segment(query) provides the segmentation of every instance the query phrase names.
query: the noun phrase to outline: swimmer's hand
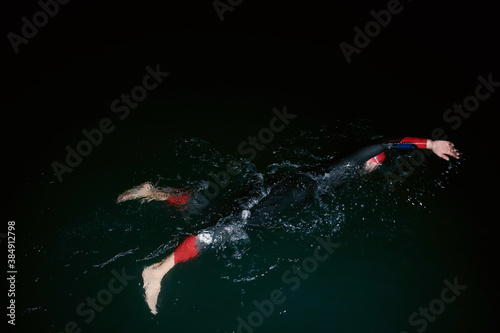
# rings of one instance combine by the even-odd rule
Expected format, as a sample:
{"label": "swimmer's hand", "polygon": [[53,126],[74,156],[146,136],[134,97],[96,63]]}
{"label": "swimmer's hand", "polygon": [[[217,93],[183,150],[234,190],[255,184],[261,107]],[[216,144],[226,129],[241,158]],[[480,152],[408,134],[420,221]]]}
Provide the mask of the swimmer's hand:
{"label": "swimmer's hand", "polygon": [[378,163],[371,160],[367,160],[369,161],[366,161],[363,168],[361,172],[365,174],[367,174],[373,171],[379,167],[381,163]]}
{"label": "swimmer's hand", "polygon": [[436,155],[448,161],[450,160],[450,156],[456,159],[460,159],[460,155],[458,151],[452,142],[443,140],[428,140],[427,145],[427,149],[431,149]]}

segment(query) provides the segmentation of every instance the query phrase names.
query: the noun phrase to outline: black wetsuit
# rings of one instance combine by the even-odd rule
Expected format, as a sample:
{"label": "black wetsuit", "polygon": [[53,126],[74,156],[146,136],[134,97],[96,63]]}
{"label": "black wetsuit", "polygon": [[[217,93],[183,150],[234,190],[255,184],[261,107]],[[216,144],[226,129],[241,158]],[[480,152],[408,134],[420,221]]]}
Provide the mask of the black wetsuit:
{"label": "black wetsuit", "polygon": [[[303,206],[312,202],[316,196],[317,180],[310,177],[305,176],[297,178],[288,177],[280,181],[273,185],[271,191],[261,202],[251,209],[251,217],[248,219],[247,226],[260,226],[271,217],[291,208]],[[345,172],[338,172],[334,177],[330,177],[330,190],[343,184],[359,174],[359,170],[364,166],[365,162],[387,150],[393,149],[400,150],[406,150],[419,149],[415,144],[407,142],[402,143],[400,139],[396,140],[385,141],[373,144],[360,149],[349,155],[338,162],[327,166],[321,166],[311,171],[317,175],[326,174],[330,174],[334,171],[341,170]]]}
{"label": "black wetsuit", "polygon": [[[268,194],[251,207],[243,211],[240,216],[235,216],[236,222],[229,226],[226,224],[219,224],[201,232],[210,233],[214,241],[233,241],[238,239],[245,238],[246,233],[245,230],[263,227],[265,227],[267,221],[270,221],[272,217],[281,215],[288,210],[302,207],[313,202],[317,194],[318,183],[318,179],[310,176],[310,172],[301,176],[289,176],[273,183]],[[395,149],[398,150],[410,150],[422,148],[411,142],[401,142],[401,139],[376,143],[360,149],[334,164],[327,166],[319,166],[312,172],[318,175],[324,174],[328,175],[339,170],[334,177],[330,177],[334,187],[339,186],[359,174],[360,169],[363,167],[365,162],[387,150]],[[199,245],[203,248],[203,243]]]}

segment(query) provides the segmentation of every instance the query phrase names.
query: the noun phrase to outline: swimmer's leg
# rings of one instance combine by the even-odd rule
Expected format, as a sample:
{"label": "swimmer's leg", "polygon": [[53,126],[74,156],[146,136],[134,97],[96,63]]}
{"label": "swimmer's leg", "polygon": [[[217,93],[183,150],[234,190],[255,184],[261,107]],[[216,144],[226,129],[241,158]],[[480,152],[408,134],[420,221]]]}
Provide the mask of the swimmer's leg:
{"label": "swimmer's leg", "polygon": [[196,235],[192,235],[188,237],[175,249],[173,253],[160,262],[147,267],[143,271],[142,275],[144,284],[143,285],[145,292],[145,299],[148,306],[153,314],[157,314],[156,306],[161,287],[161,282],[166,274],[176,265],[181,262],[186,262],[198,256],[207,248],[216,244],[220,244],[248,239],[248,237],[244,230],[246,222],[250,215],[249,210],[244,210],[241,215],[241,219],[237,225],[221,225],[206,229],[200,232]]}
{"label": "swimmer's leg", "polygon": [[188,237],[177,247],[175,251],[160,262],[147,267],[143,271],[142,275],[144,283],[145,299],[148,306],[153,314],[157,314],[156,306],[161,287],[161,282],[163,278],[176,264],[190,260],[198,256],[203,248],[211,243],[212,240],[210,235],[202,232],[197,235],[192,235]]}

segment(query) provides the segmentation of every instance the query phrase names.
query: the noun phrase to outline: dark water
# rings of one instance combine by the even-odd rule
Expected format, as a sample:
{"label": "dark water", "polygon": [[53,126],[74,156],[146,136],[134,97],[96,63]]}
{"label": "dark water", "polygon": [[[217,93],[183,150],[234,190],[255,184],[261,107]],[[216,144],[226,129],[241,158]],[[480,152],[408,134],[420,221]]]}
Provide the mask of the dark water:
{"label": "dark water", "polygon": [[[249,230],[247,239],[218,245],[194,260],[176,266],[163,281],[156,317],[150,313],[144,301],[141,274],[143,268],[164,258],[188,235],[219,223],[236,224],[243,207],[254,198],[265,195],[270,183],[283,177],[318,177],[303,169],[322,163],[329,163],[381,133],[379,123],[368,118],[344,119],[318,125],[306,117],[293,119],[251,162],[237,150],[239,144],[269,125],[273,106],[281,110],[283,106],[261,105],[257,108],[270,110],[253,117],[232,114],[229,108],[203,127],[198,122],[189,130],[176,128],[175,115],[196,107],[150,101],[128,119],[117,123],[116,129],[60,184],[49,170],[30,186],[32,199],[19,220],[19,241],[25,249],[19,259],[18,324],[25,331],[62,332],[66,331],[97,332],[399,332],[468,332],[470,327],[481,327],[491,308],[483,299],[488,292],[487,278],[477,257],[476,242],[467,193],[471,172],[467,145],[462,161],[447,163],[430,156],[400,183],[391,185],[383,174],[398,171],[397,154],[391,154],[382,168],[370,175],[356,177],[339,187],[329,186],[333,174],[318,182],[324,195],[321,200],[293,206],[266,220],[266,228]],[[228,161],[240,161],[242,169],[221,192],[187,222],[182,213],[161,203],[140,204],[136,201],[115,205],[117,194],[146,180],[164,186],[185,186],[203,191],[212,179],[208,174],[224,170]],[[445,282],[468,286],[448,303],[441,301]],[[409,316],[431,305],[434,312],[418,313],[409,323]],[[316,248],[325,243],[335,244],[334,248]],[[454,294],[449,292],[444,294],[450,300]]]}
{"label": "dark water", "polygon": [[[497,208],[498,168],[495,159],[500,73],[498,69],[498,10],[471,2],[389,1],[373,2],[220,0],[214,1],[115,2],[42,0],[38,1],[12,1],[3,9],[2,140],[3,238],[7,221],[16,221],[16,326],[8,327],[19,332],[231,332],[427,333],[488,332],[496,325]],[[258,198],[268,198],[271,185],[285,177],[304,182],[316,181],[317,199],[304,202],[276,202],[279,213],[267,216],[263,227],[247,230],[244,238],[213,247],[194,260],[176,266],[163,281],[157,315],[152,316],[144,300],[141,276],[143,268],[159,261],[174,250],[186,236],[216,225],[238,226],[242,212]],[[429,155],[413,170],[406,168],[401,182],[390,184],[385,176],[403,169],[393,151],[378,172],[356,177],[338,187],[336,180],[356,174],[356,170],[340,170],[327,176],[310,172],[318,165],[328,165],[379,135],[429,137],[435,128],[441,128],[463,153],[463,159],[449,163]],[[186,187],[203,192],[230,161],[240,162],[241,170],[207,205],[187,221],[184,213],[160,203],[114,203],[119,193],[148,180],[160,186]],[[113,130],[59,182],[50,165],[55,161],[64,162],[66,145],[74,148],[85,139],[81,131],[95,129],[104,117],[112,121]],[[113,101],[143,84],[147,65],[171,73],[122,121],[110,108]],[[250,154],[238,150],[241,143],[258,134],[284,106],[296,117],[249,161]],[[475,111],[459,113],[463,118],[446,123],[443,116],[454,104],[466,104]],[[399,12],[378,33],[373,12],[381,20],[390,8]],[[20,42],[18,54],[13,48],[10,33],[35,35]],[[349,63],[340,46],[342,42],[359,46]],[[213,4],[231,5],[222,22]],[[479,76],[495,82],[478,90]],[[357,29],[371,29],[369,41],[357,34]],[[39,29],[32,31],[25,21],[38,21]],[[41,9],[52,11],[59,2],[58,13],[46,16]],[[476,106],[472,96],[482,95]]]}

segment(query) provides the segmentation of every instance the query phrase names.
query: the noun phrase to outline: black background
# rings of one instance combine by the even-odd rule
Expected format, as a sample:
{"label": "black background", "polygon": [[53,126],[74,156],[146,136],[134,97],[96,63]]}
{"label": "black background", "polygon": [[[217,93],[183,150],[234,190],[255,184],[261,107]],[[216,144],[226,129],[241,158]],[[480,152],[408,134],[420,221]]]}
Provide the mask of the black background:
{"label": "black background", "polygon": [[[241,95],[262,97],[273,106],[288,105],[290,111],[320,125],[341,117],[363,117],[377,120],[389,132],[406,135],[425,136],[437,127],[443,127],[467,158],[467,179],[463,185],[470,195],[471,209],[468,218],[477,226],[470,239],[476,246],[478,260],[483,262],[485,269],[493,269],[492,253],[496,238],[493,232],[498,217],[489,213],[490,202],[497,198],[496,134],[499,92],[495,93],[455,131],[442,120],[444,111],[474,92],[479,74],[486,78],[491,72],[495,81],[500,81],[498,41],[498,12],[491,2],[439,2],[419,0],[401,2],[403,9],[359,54],[353,54],[351,64],[347,63],[339,47],[340,42],[353,43],[355,25],[361,28],[372,19],[369,11],[387,9],[387,1],[352,1],[339,4],[332,1],[274,1],[244,0],[221,21],[211,1],[130,2],[72,1],[59,7],[59,11],[26,45],[21,44],[16,55],[7,37],[9,31],[20,35],[23,15],[30,19],[40,8],[36,1],[9,1],[2,3],[2,120],[4,183],[10,194],[5,199],[4,219],[15,219],[23,207],[18,203],[33,199],[30,191],[39,181],[41,173],[51,172],[50,163],[61,154],[66,145],[77,140],[83,128],[95,127],[98,121],[109,114],[109,105],[112,100],[138,83],[144,75],[144,67],[158,64],[172,75],[153,93],[164,98],[182,93],[189,99],[190,92],[210,91],[216,104]],[[207,122],[221,115],[178,114],[172,119],[189,135],[196,135]],[[269,109],[253,111],[269,113]],[[241,118],[250,116],[242,111]]]}
{"label": "black background", "polygon": [[[388,2],[356,2],[332,5],[329,1],[243,1],[231,11],[224,12],[224,22],[219,19],[212,1],[159,3],[143,1],[139,3],[109,3],[72,1],[59,7],[59,11],[28,43],[19,45],[19,54],[15,53],[7,37],[8,32],[21,33],[23,15],[30,19],[41,8],[35,1],[13,2],[3,11],[4,97],[4,128],[7,156],[15,156],[16,165],[35,165],[41,157],[53,161],[54,150],[59,150],[85,127],[93,126],[108,112],[111,100],[135,86],[144,76],[144,67],[160,63],[162,69],[172,74],[157,94],[168,98],[168,94],[181,91],[212,89],[216,100],[223,101],[239,90],[266,96],[277,105],[290,103],[293,96],[300,95],[302,101],[320,106],[332,112],[297,106],[293,112],[306,114],[321,124],[330,119],[346,116],[358,116],[376,119],[398,132],[416,128],[424,134],[444,124],[442,117],[445,110],[474,92],[478,76],[496,75],[495,68],[498,55],[496,39],[498,31],[494,8],[485,3],[442,3],[438,5],[429,1],[401,2],[402,10],[359,54],[353,54],[351,64],[347,63],[339,47],[340,42],[353,43],[355,25],[361,28],[373,19],[369,11],[386,9]],[[484,134],[484,125],[495,118],[493,105],[499,98],[494,94],[456,131],[448,130],[449,135],[459,143],[464,132],[472,130],[476,136]],[[196,128],[196,119],[187,114],[185,119],[178,119],[187,129]]]}

